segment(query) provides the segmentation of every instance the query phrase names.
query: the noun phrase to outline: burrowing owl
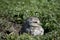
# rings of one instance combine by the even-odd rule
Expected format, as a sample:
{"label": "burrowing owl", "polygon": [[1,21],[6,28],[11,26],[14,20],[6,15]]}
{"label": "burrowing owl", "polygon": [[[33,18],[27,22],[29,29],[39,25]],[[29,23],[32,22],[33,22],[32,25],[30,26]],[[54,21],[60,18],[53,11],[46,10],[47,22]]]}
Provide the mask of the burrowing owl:
{"label": "burrowing owl", "polygon": [[28,18],[27,18],[24,22],[23,26],[21,30],[22,33],[28,33],[35,36],[36,35],[43,35],[44,34],[44,30],[40,24],[40,20],[36,17],[30,17]]}

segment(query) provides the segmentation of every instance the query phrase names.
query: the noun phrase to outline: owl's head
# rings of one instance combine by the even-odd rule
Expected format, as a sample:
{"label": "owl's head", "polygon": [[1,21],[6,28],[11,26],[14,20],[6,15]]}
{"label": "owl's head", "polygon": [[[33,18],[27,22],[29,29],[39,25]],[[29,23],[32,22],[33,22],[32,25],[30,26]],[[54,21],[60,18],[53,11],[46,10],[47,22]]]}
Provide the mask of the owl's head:
{"label": "owl's head", "polygon": [[40,25],[40,20],[36,17],[31,17],[27,19],[27,23],[31,26],[36,26]]}

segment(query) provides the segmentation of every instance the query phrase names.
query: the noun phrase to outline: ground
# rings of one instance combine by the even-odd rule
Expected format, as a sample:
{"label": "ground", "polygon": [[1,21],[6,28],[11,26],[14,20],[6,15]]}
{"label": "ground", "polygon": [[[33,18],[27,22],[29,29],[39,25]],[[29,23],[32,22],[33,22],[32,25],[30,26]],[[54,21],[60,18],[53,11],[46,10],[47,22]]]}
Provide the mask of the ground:
{"label": "ground", "polygon": [[[45,30],[45,34],[42,36],[32,36],[28,34],[21,34],[20,36],[16,35],[12,35],[13,33],[8,35],[7,33],[6,38],[4,37],[6,40],[59,40],[60,38],[60,30],[59,32],[60,28],[60,0],[0,0],[0,27],[2,28],[2,32],[4,28],[5,30],[7,26],[8,27],[5,21],[4,20],[5,19],[9,21],[10,22],[18,24],[22,24],[23,22],[27,17],[34,16],[38,17],[41,21],[41,25],[44,29]],[[1,36],[4,36],[3,35],[1,32],[0,31],[0,35],[1,33],[0,38],[2,40],[2,37]],[[3,20],[1,20],[2,18]]]}

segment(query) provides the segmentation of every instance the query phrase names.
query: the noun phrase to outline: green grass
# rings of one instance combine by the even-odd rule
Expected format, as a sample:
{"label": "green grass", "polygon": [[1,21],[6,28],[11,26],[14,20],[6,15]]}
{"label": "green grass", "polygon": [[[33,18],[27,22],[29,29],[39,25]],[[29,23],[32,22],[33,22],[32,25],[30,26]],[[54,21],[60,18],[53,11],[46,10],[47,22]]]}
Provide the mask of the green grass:
{"label": "green grass", "polygon": [[[27,34],[19,35],[21,36],[12,35],[8,35],[6,36],[6,40],[59,40],[60,38],[60,30],[59,32],[60,28],[60,0],[0,0],[0,18],[2,19],[6,19],[12,22],[13,22],[17,23],[22,24],[22,23],[26,18],[31,16],[35,16],[39,18],[42,24],[42,26],[45,30],[45,35],[41,36],[36,36],[34,37]],[[0,22],[1,26],[3,23],[4,24],[2,20],[1,19],[2,23],[1,25],[1,22]],[[4,27],[3,25],[2,27]]]}

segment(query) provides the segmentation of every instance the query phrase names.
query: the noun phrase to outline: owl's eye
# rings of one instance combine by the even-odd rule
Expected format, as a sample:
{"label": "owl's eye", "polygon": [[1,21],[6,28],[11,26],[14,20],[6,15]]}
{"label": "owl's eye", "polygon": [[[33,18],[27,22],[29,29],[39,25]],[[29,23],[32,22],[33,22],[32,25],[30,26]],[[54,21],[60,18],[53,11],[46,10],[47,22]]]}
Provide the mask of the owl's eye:
{"label": "owl's eye", "polygon": [[38,22],[33,22],[36,23]]}

